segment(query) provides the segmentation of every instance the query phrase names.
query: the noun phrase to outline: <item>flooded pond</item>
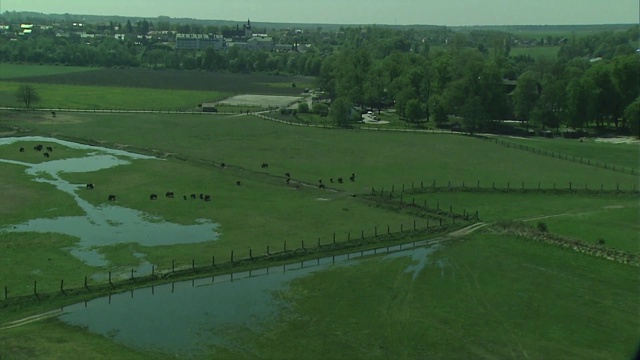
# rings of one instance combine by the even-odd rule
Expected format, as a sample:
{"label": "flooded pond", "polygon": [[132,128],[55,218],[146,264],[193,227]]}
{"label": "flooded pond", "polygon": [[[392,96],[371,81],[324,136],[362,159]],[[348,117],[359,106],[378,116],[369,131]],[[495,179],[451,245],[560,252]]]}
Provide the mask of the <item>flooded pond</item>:
{"label": "flooded pond", "polygon": [[217,240],[218,236],[216,230],[219,225],[206,220],[199,220],[195,225],[182,225],[166,222],[143,212],[115,205],[94,206],[80,197],[78,191],[84,189],[87,184],[73,184],[61,178],[60,173],[92,172],[117,166],[131,165],[131,160],[163,161],[153,157],[112,149],[80,144],[46,137],[16,137],[12,138],[0,138],[0,146],[26,141],[33,142],[53,142],[69,148],[89,151],[85,157],[51,160],[36,164],[0,158],[0,163],[24,166],[27,174],[31,175],[33,181],[51,184],[58,190],[71,195],[79,207],[84,211],[85,215],[81,216],[62,217],[53,219],[43,218],[30,220],[24,223],[5,226],[0,231],[58,233],[76,237],[80,240],[73,248],[69,249],[70,253],[90,266],[105,266],[109,263],[99,251],[99,247],[134,242],[144,246],[150,246],[195,243]]}
{"label": "flooded pond", "polygon": [[156,286],[119,294],[65,307],[59,318],[69,324],[86,328],[91,332],[98,333],[127,346],[142,350],[154,350],[176,355],[189,356],[211,349],[211,345],[233,347],[235,343],[230,343],[234,328],[240,326],[253,331],[260,331],[265,324],[278,320],[280,312],[289,310],[288,304],[276,296],[277,291],[287,289],[291,281],[303,278],[311,273],[337,267],[358,265],[363,256],[390,253],[377,261],[409,257],[419,265],[410,265],[404,272],[416,272],[426,265],[429,255],[438,249],[441,245],[428,245],[427,240],[411,244],[358,252],[263,269]]}

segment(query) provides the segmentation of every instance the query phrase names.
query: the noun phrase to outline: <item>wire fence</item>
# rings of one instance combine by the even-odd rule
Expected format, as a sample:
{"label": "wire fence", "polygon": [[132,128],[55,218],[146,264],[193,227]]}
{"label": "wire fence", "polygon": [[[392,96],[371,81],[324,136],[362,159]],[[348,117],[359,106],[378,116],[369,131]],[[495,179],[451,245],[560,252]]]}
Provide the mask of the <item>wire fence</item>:
{"label": "wire fence", "polygon": [[[34,280],[31,292],[12,292],[8,286],[4,286],[4,301],[36,299],[42,300],[52,295],[52,289],[58,288],[57,292],[64,296],[75,294],[107,291],[111,293],[135,285],[139,287],[156,282],[166,282],[167,278],[184,277],[211,274],[229,274],[233,277],[234,269],[241,268],[250,275],[256,272],[248,267],[269,268],[269,264],[282,263],[286,266],[297,263],[304,267],[306,263],[330,258],[334,261],[346,256],[347,259],[372,254],[376,254],[385,248],[386,252],[405,249],[408,243],[414,247],[427,241],[401,241],[421,236],[435,236],[461,227],[467,223],[453,220],[423,221],[420,225],[416,219],[413,224],[381,227],[376,226],[368,231],[347,232],[345,238],[339,239],[335,231],[329,240],[301,241],[295,244],[285,241],[277,249],[268,245],[259,253],[251,248],[241,257],[233,250],[224,255],[212,255],[209,261],[205,263],[202,256],[189,260],[173,261],[163,267],[152,265],[148,274],[143,274],[134,268],[128,273],[109,271],[103,280],[94,280],[85,275],[83,281],[76,279],[72,281],[60,280],[59,285],[46,284],[46,291],[41,291],[42,284]],[[348,251],[358,247],[367,247],[367,249],[355,251]],[[267,266],[256,266],[263,264]]]}
{"label": "wire fence", "polygon": [[589,159],[582,156],[571,155],[562,153],[557,151],[551,151],[531,146],[509,142],[502,139],[487,137],[481,137],[481,138],[496,144],[502,145],[508,148],[518,149],[536,154],[573,162],[596,167],[627,174],[635,175],[639,174],[638,169],[618,165],[596,160]]}

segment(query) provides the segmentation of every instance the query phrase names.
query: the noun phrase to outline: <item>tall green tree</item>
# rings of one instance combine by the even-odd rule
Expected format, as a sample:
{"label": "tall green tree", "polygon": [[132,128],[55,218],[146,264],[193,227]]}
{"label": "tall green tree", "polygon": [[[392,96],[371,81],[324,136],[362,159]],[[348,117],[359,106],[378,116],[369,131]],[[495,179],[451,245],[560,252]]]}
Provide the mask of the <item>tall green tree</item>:
{"label": "tall green tree", "polygon": [[627,106],[624,112],[624,118],[627,123],[629,128],[632,135],[640,138],[640,95],[634,101]]}
{"label": "tall green tree", "polygon": [[351,114],[352,104],[346,97],[339,97],[333,101],[330,106],[329,115],[335,122],[337,126],[344,127],[348,126],[351,118]]}
{"label": "tall green tree", "polygon": [[514,112],[517,119],[523,122],[528,122],[531,116],[531,113],[539,97],[539,85],[537,77],[533,72],[527,71],[517,78],[517,84],[512,97]]}

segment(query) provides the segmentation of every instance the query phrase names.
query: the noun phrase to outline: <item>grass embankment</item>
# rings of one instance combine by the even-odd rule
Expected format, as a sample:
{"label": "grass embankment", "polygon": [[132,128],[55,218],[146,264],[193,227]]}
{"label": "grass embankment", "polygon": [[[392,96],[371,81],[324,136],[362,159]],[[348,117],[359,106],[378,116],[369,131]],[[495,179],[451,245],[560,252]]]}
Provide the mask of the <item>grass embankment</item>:
{"label": "grass embankment", "polygon": [[317,273],[295,281],[288,290],[276,295],[288,304],[288,311],[284,312],[263,331],[255,332],[248,326],[239,326],[229,333],[229,341],[237,347],[220,350],[217,357],[233,359],[250,358],[257,353],[266,358],[287,358],[302,357],[308,359],[347,358],[351,359],[426,358],[452,359],[467,358],[579,358],[583,359],[630,358],[637,344],[638,328],[636,290],[640,285],[635,268],[579,254],[550,245],[526,241],[507,236],[485,234],[471,236],[468,240],[449,245],[431,255],[429,263],[414,280],[407,268],[417,262],[409,257],[391,260],[382,260],[376,257],[354,266],[337,268]]}

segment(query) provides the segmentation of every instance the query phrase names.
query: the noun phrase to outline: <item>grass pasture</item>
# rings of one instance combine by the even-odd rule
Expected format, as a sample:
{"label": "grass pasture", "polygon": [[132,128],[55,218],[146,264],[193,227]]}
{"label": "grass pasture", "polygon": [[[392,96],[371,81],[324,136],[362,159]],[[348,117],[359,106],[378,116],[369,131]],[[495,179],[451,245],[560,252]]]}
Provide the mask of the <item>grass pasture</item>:
{"label": "grass pasture", "polygon": [[615,165],[618,167],[624,167],[628,170],[633,169],[636,171],[640,170],[640,144],[636,143],[621,143],[617,144],[604,142],[600,139],[584,139],[582,142],[577,139],[568,139],[556,138],[552,139],[544,138],[518,138],[508,137],[503,140],[512,144],[525,145],[536,149],[546,150],[549,152],[561,153],[564,155],[574,156],[578,159],[582,156],[586,162],[588,158],[592,162],[596,161],[600,164]]}
{"label": "grass pasture", "polygon": [[229,336],[238,347],[221,351],[217,358],[250,359],[255,352],[266,358],[296,358],[315,359],[338,358],[361,359],[407,359],[426,358],[449,359],[472,358],[546,359],[557,358],[601,359],[608,358],[631,358],[636,349],[639,323],[637,316],[637,289],[640,284],[637,274],[622,265],[594,259],[550,246],[505,236],[483,234],[471,236],[467,241],[447,245],[430,256],[429,262],[414,280],[408,269],[419,260],[408,258],[382,260],[380,256],[363,261],[357,265],[326,270],[295,281],[289,289],[278,294],[290,304],[289,310],[262,332],[255,332],[249,327],[238,326]]}
{"label": "grass pasture", "polygon": [[[481,221],[526,220],[546,222],[551,232],[592,243],[602,238],[609,247],[637,252],[638,194],[493,191],[489,187],[519,189],[523,181],[526,188],[581,187],[631,190],[640,177],[500,146],[488,141],[459,134],[422,134],[288,126],[246,115],[59,113],[56,118],[37,112],[1,111],[0,128],[20,128],[20,134],[56,135],[62,138],[154,154],[165,160],[134,160],[132,164],[88,173],[61,174],[70,183],[96,183],[95,191],[81,191],[82,198],[94,206],[107,203],[107,194],[118,194],[117,205],[140,210],[178,224],[192,224],[201,218],[220,223],[221,239],[200,244],[144,246],[134,242],[101,248],[111,265],[105,269],[86,266],[65,252],[77,239],[49,234],[0,234],[0,265],[16,269],[0,273],[0,285],[28,293],[33,280],[49,283],[52,292],[62,278],[74,277],[70,286],[80,286],[83,276],[110,270],[122,273],[141,263],[136,254],[146,254],[144,259],[166,270],[175,258],[180,266],[210,264],[212,255],[225,262],[233,249],[237,259],[266,252],[266,246],[279,251],[285,240],[292,246],[330,242],[334,231],[338,240],[378,228],[409,226],[417,215],[369,195],[373,189],[400,192],[402,187],[430,186],[434,180],[440,191],[410,194],[404,197],[456,212],[479,212]],[[481,358],[630,358],[637,344],[637,268],[526,239],[489,233],[488,227],[462,239],[444,242],[414,279],[406,270],[418,260],[367,258],[353,266],[329,269],[295,281],[285,290],[274,294],[289,309],[260,331],[249,323],[226,329],[227,345],[213,349],[201,358],[239,359],[262,358],[348,359]],[[16,358],[53,358],[68,349],[54,334],[66,335],[78,354],[93,354],[95,358],[161,357],[166,354],[141,353],[53,320],[0,331],[0,354],[8,352]],[[30,182],[19,166],[0,163],[0,226],[51,213],[60,216],[78,212],[72,200],[40,183]],[[587,157],[619,159],[619,165],[629,164],[637,154],[634,148],[557,139],[539,146]],[[16,152],[17,143],[8,148],[0,147],[0,158],[40,162],[38,155]],[[192,193],[212,194],[212,202],[181,199]],[[478,181],[487,191],[448,190],[448,185],[475,187]],[[26,335],[43,331],[49,334],[34,343]],[[175,191],[176,199],[163,198],[164,191]],[[158,201],[149,201],[149,193],[159,193]],[[291,172],[292,182],[287,186],[284,173]],[[0,306],[0,317],[10,311]],[[319,179],[328,189],[318,189]],[[356,182],[347,180],[355,172]],[[33,309],[22,309],[26,317]],[[334,182],[343,176],[344,184]]]}
{"label": "grass pasture", "polygon": [[70,74],[73,73],[84,73],[98,70],[97,68],[85,67],[63,66],[41,65],[30,65],[18,64],[0,63],[0,79],[6,79],[23,78],[45,76]]}
{"label": "grass pasture", "polygon": [[[30,65],[11,65],[17,74],[24,73],[22,77],[12,76],[10,81],[42,84],[84,86],[99,86],[121,88],[143,88],[161,90],[182,90],[212,92],[222,92],[234,94],[299,95],[313,80],[312,78],[297,76],[280,76],[261,74],[239,74],[196,71],[154,70],[138,68],[126,69],[108,68],[104,69],[86,68],[93,71],[84,72],[72,71],[56,73],[53,66],[49,73],[44,72],[37,76],[38,72]],[[300,86],[292,87],[292,83],[300,84]]]}
{"label": "grass pasture", "polygon": [[[56,84],[42,84],[30,83],[38,92],[41,100],[33,104],[32,107],[49,109],[112,110],[171,111],[196,111],[197,105],[203,102],[213,102],[227,97],[228,93],[209,91],[183,90],[133,88],[83,85],[83,86]],[[24,106],[15,96],[19,83],[5,81],[0,83],[0,106],[20,107]]]}

